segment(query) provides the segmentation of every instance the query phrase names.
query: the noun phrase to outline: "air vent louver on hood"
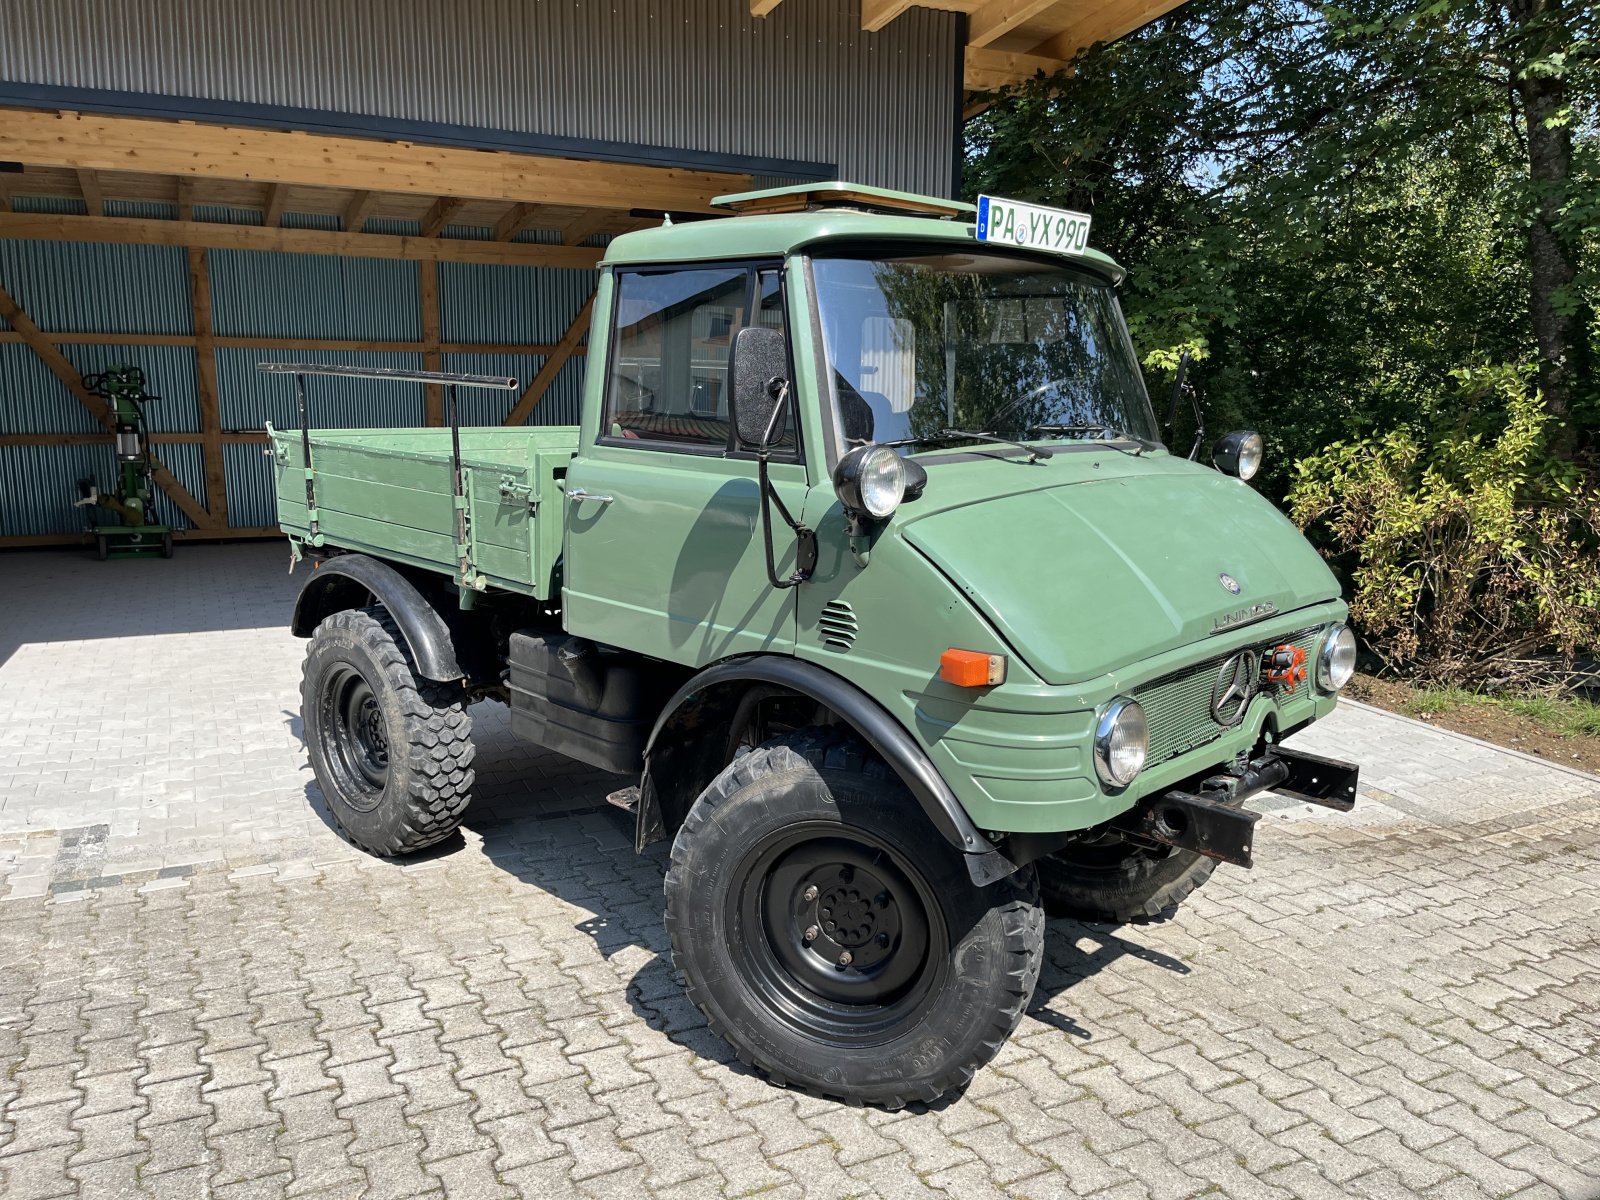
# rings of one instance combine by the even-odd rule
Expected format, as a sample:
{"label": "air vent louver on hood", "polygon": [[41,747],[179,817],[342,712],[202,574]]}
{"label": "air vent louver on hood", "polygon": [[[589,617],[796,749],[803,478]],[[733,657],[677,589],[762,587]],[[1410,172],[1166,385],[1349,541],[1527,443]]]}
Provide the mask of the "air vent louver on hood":
{"label": "air vent louver on hood", "polygon": [[819,618],[819,626],[822,642],[825,647],[843,652],[850,649],[859,631],[859,627],[852,606],[845,601],[833,600],[824,605]]}

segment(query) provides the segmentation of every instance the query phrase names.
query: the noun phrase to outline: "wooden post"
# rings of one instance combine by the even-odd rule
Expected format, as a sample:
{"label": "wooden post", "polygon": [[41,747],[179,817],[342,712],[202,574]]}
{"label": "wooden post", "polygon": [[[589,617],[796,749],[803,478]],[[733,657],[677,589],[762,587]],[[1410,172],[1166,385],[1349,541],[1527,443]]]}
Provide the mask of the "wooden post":
{"label": "wooden post", "polygon": [[187,251],[192,295],[200,426],[203,437],[203,455],[206,477],[206,494],[208,510],[216,525],[225,527],[229,521],[224,451],[222,438],[208,254],[204,248],[192,248]]}
{"label": "wooden post", "polygon": [[[423,369],[429,371],[442,371],[442,355],[440,351],[441,326],[438,284],[438,262],[422,260],[419,264],[419,295],[423,349]],[[442,386],[434,384],[425,385],[425,423],[429,426],[441,426],[444,422]]]}

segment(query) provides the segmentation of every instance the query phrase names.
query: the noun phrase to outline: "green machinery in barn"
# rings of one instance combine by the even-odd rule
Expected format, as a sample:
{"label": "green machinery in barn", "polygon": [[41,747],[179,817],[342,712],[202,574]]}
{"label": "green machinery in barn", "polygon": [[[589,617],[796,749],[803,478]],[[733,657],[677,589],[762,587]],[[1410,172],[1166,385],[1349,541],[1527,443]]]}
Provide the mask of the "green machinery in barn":
{"label": "green machinery in barn", "polygon": [[78,505],[104,510],[117,516],[117,523],[95,520],[86,531],[94,536],[98,558],[160,555],[169,559],[173,552],[173,527],[151,521],[154,498],[153,470],[144,407],[155,398],[146,392],[143,372],[138,366],[118,365],[101,374],[85,375],[81,383],[88,392],[107,401],[112,408],[117,475],[113,494],[101,494],[93,476],[78,480]]}

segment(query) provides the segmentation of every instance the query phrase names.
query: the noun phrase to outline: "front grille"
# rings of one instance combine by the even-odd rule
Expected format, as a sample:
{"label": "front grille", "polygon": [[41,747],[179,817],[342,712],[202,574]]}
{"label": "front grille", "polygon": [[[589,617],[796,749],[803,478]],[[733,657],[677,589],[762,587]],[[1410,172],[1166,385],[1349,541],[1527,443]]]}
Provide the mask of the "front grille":
{"label": "front grille", "polygon": [[[1211,698],[1219,670],[1231,655],[1226,653],[1183,668],[1137,689],[1133,694],[1145,710],[1149,732],[1148,764],[1156,765],[1215,741],[1228,730],[1212,718],[1210,711]],[[1307,680],[1298,686],[1304,689],[1313,685],[1314,661],[1319,629],[1312,629],[1291,635],[1283,641],[1248,647],[1261,656],[1274,645],[1291,644],[1306,650]],[[1276,694],[1282,688],[1272,684],[1269,690]]]}

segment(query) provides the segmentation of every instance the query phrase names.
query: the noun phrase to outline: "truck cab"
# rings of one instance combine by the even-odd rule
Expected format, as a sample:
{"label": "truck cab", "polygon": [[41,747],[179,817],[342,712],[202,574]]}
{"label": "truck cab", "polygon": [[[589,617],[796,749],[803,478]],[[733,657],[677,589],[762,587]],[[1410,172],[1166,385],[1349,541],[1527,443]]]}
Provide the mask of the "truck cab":
{"label": "truck cab", "polygon": [[985,198],[978,207],[836,183],[721,197],[731,215],[620,236],[601,263],[580,426],[570,429],[275,432],[281,519],[296,550],[322,560],[293,620],[310,644],[303,702],[309,751],[331,809],[354,840],[380,854],[405,853],[449,836],[471,796],[470,702],[506,702],[519,736],[634,780],[612,794],[633,816],[638,847],[670,838],[666,921],[690,994],[743,1057],[780,1082],[886,1106],[933,1098],[966,1081],[1020,1017],[1039,969],[1044,912],[1126,922],[1168,913],[1223,861],[1250,865],[1255,817],[1243,802],[1268,787],[1340,810],[1354,803],[1356,768],[1292,751],[1281,740],[1331,711],[1355,661],[1337,581],[1294,526],[1249,487],[1262,442],[1247,430],[1225,436],[1204,465],[1166,447],[1116,300],[1122,269],[1087,245],[1088,217]]}

